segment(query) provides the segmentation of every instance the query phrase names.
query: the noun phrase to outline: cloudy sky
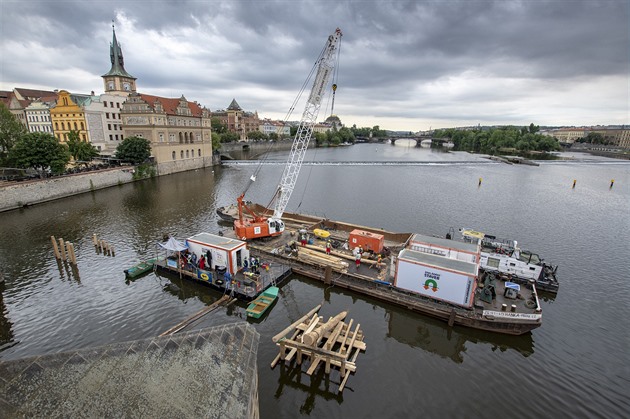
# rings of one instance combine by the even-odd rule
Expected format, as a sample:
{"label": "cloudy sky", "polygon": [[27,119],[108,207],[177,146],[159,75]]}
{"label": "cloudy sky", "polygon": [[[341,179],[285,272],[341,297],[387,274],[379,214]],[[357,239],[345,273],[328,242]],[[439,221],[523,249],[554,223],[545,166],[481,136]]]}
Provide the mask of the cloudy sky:
{"label": "cloudy sky", "polygon": [[[247,111],[257,111],[260,117],[284,119],[328,37],[338,27],[343,30],[334,111],[346,126],[379,126],[383,129],[413,131],[452,126],[507,124],[570,125],[629,124],[629,84],[629,2],[625,0],[578,1],[572,0],[473,1],[331,0],[194,0],[128,1],[0,0],[0,90],[10,90],[16,87],[69,90],[76,93],[103,92],[102,75],[110,69],[109,44],[112,38],[112,18],[124,53],[126,70],[136,78],[139,92],[195,100],[212,110],[227,108],[233,97]],[[320,121],[331,112],[329,99],[321,106]],[[300,119],[303,104],[291,119]]]}

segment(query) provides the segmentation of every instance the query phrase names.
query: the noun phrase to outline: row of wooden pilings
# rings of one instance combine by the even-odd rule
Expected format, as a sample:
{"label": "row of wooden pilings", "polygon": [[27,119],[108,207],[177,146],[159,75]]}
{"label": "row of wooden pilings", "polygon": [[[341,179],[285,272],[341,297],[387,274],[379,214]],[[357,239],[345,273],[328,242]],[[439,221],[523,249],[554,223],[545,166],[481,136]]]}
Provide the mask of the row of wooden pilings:
{"label": "row of wooden pilings", "polygon": [[56,239],[55,236],[51,236],[51,240],[53,247],[54,252],[56,259],[66,261],[76,266],[77,265],[76,256],[73,243],[71,242],[64,242],[63,238]]}
{"label": "row of wooden pilings", "polygon": [[114,246],[101,239],[98,239],[96,234],[93,234],[92,240],[93,244],[94,245],[97,252],[99,252],[99,251],[104,254],[110,256],[115,256],[115,253]]}
{"label": "row of wooden pilings", "polygon": [[[76,255],[73,242],[65,242],[63,238],[56,239],[55,236],[51,236],[51,240],[55,256],[57,260],[67,261],[71,264],[76,266],[77,264]],[[97,252],[110,256],[115,256],[115,251],[113,245],[111,245],[104,240],[99,240],[96,234],[94,234],[92,240]]]}

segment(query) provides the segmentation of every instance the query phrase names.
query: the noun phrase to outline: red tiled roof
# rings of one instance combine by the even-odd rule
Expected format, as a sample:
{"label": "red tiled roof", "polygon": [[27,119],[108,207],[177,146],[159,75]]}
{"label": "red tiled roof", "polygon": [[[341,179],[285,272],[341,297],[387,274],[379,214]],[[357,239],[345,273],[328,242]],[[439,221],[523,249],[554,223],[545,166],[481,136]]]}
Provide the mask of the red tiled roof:
{"label": "red tiled roof", "polygon": [[[180,102],[181,98],[167,98],[140,93],[139,94],[141,97],[150,107],[154,109],[154,105],[157,100],[160,103],[166,114],[171,115],[177,115],[176,110]],[[202,109],[197,103],[188,101],[187,103],[192,115],[196,117],[202,117]]]}
{"label": "red tiled roof", "polygon": [[33,98],[40,98],[46,96],[52,96],[56,95],[56,93],[52,91],[39,90],[31,89],[19,88],[15,88],[15,89],[20,95],[26,99]]}

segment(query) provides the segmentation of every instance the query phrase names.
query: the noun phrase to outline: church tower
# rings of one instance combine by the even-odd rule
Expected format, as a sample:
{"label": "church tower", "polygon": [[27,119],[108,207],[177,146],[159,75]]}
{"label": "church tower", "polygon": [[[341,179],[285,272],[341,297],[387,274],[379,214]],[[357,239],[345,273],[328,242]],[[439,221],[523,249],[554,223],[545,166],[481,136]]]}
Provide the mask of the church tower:
{"label": "church tower", "polygon": [[117,40],[113,23],[112,22],[113,39],[110,45],[110,52],[111,68],[107,73],[102,76],[104,81],[105,92],[111,94],[128,96],[131,93],[136,92],[136,78],[125,71],[124,66],[124,62],[122,50]]}

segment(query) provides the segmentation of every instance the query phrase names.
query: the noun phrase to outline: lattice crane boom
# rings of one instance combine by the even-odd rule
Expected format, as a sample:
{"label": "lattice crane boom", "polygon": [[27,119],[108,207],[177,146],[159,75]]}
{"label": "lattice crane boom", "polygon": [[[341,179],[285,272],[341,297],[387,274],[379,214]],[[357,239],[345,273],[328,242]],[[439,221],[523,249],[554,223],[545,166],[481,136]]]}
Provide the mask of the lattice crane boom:
{"label": "lattice crane boom", "polygon": [[273,218],[281,219],[295,186],[309,142],[312,136],[314,126],[321,106],[322,100],[327,90],[327,86],[334,69],[336,54],[342,34],[341,30],[337,28],[334,34],[329,36],[325,47],[318,61],[318,67],[316,77],[292,145],[291,151],[280,182],[278,188]]}

